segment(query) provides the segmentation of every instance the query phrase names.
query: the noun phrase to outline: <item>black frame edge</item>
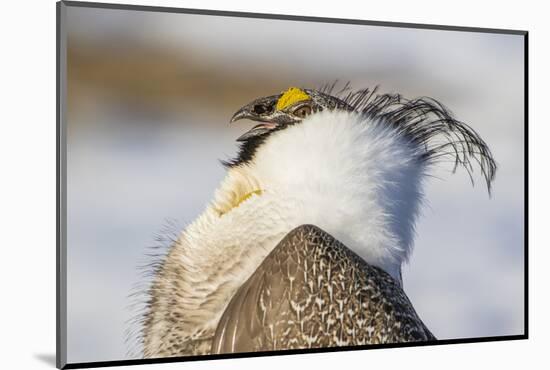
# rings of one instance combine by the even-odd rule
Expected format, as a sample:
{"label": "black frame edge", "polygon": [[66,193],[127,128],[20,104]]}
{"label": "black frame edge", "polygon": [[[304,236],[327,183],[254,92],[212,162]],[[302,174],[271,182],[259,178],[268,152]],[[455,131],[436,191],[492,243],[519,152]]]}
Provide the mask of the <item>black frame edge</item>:
{"label": "black frame edge", "polygon": [[288,15],[282,14],[259,13],[202,9],[139,5],[107,3],[64,0],[62,2],[68,6],[121,10],[127,10],[157,12],[193,14],[234,17],[298,21],[350,24],[376,26],[381,26],[403,28],[410,28],[431,30],[454,31],[523,35],[528,32],[525,30],[501,29],[462,26],[442,25],[436,25],[417,23],[394,22],[340,18],[334,18],[311,16]]}
{"label": "black frame edge", "polygon": [[[56,150],[56,226],[57,230],[56,243],[56,367],[60,369],[73,369],[197,361],[294,355],[301,354],[343,352],[362,350],[415,347],[438,345],[481,343],[529,339],[529,272],[528,233],[529,229],[528,202],[529,168],[528,164],[529,152],[529,81],[529,53],[528,39],[529,31],[456,26],[346,19],[291,15],[241,12],[154,6],[61,0],[56,3],[56,120],[57,127]],[[363,25],[448,31],[454,31],[522,35],[524,39],[524,166],[524,291],[524,334],[489,337],[463,338],[440,340],[436,341],[371,345],[347,347],[337,347],[259,352],[236,353],[212,355],[159,358],[67,363],[66,280],[66,129],[65,123],[66,83],[66,44],[67,36],[65,26],[66,9],[70,6],[77,7],[191,14],[249,18]]]}
{"label": "black frame edge", "polygon": [[68,364],[62,369],[71,369],[139,365],[198,361],[264,357],[320,353],[345,352],[363,350],[374,350],[379,349],[415,347],[440,345],[461,344],[466,344],[503,341],[520,340],[528,339],[526,335],[510,335],[506,336],[456,339],[443,340],[424,342],[415,342],[388,344],[367,345],[361,346],[335,347],[276,351],[234,353],[197,356],[175,357],[144,359],[140,359],[75,363]]}
{"label": "black frame edge", "polygon": [[524,333],[527,339],[529,335],[529,268],[528,270],[529,252],[528,244],[529,238],[529,194],[528,188],[529,184],[529,166],[528,162],[529,156],[529,40],[529,34],[527,31],[524,35],[524,142],[525,146],[524,151],[524,233]]}
{"label": "black frame edge", "polygon": [[66,274],[67,270],[66,259],[66,139],[65,111],[67,95],[66,94],[67,47],[66,20],[66,4],[62,1],[56,3],[56,367],[60,369],[67,365],[67,299],[66,292],[67,283]]}

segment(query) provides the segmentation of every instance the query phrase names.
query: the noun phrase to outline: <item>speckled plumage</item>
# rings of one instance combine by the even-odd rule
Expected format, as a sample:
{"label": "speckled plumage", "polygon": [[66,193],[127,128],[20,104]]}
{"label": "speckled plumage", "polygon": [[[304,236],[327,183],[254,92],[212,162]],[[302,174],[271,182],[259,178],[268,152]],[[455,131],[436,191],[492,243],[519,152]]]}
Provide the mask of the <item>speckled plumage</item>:
{"label": "speckled plumage", "polygon": [[212,348],[212,353],[242,352],[357,345],[435,340],[435,338],[422,322],[398,282],[382,270],[367,263],[327,233],[312,225],[303,225],[290,232],[269,255],[250,278],[234,295],[218,325]]}

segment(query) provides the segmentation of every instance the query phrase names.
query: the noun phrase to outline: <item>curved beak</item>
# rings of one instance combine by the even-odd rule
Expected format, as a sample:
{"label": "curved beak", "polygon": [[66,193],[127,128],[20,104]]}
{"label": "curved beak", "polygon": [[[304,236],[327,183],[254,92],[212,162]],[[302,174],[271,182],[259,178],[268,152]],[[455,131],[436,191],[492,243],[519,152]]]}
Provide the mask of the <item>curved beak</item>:
{"label": "curved beak", "polygon": [[243,107],[233,114],[233,115],[230,120],[230,123],[234,123],[236,121],[244,119],[251,118],[251,116],[249,113],[248,109],[245,109],[248,107]]}
{"label": "curved beak", "polygon": [[236,141],[245,141],[253,137],[262,135],[276,128],[279,124],[276,119],[277,115],[276,108],[276,104],[280,97],[280,93],[279,95],[270,96],[257,99],[242,107],[236,112],[233,115],[230,120],[230,124],[243,119],[249,119],[255,121],[263,122],[257,125],[239,137]]}
{"label": "curved beak", "polygon": [[231,118],[230,123],[243,119],[248,119],[256,121],[266,122],[273,118],[273,114],[276,110],[276,104],[280,97],[280,93],[279,95],[275,95],[261,98],[255,100],[240,108]]}
{"label": "curved beak", "polygon": [[255,121],[264,121],[263,117],[253,112],[253,107],[250,107],[250,105],[246,105],[238,110],[238,111],[234,113],[230,120],[230,124],[240,120],[247,119],[249,119]]}

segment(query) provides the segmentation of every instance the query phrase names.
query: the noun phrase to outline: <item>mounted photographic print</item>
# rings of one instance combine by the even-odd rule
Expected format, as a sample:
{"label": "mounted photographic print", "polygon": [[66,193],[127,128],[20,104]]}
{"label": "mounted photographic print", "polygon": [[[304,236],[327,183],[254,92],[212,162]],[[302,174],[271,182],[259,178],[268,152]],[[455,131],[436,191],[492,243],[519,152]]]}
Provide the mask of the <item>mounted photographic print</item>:
{"label": "mounted photographic print", "polygon": [[526,32],[337,19],[75,2],[58,2],[58,305],[57,366],[67,368],[348,350],[457,343],[527,338],[526,152],[527,147]]}

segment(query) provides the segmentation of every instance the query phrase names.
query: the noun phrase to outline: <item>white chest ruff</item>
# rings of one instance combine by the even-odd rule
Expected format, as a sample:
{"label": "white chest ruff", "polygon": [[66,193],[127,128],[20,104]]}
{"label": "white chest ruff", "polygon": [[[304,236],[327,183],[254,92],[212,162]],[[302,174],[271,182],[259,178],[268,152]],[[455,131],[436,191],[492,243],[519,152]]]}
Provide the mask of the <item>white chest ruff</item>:
{"label": "white chest ruff", "polygon": [[[401,263],[408,257],[412,244],[413,229],[421,197],[420,187],[424,166],[416,160],[415,149],[390,127],[374,122],[369,122],[359,115],[343,112],[323,112],[307,118],[303,122],[274,133],[258,148],[252,161],[230,169],[226,177],[216,192],[215,199],[199,217],[184,230],[170,252],[165,274],[169,279],[158,281],[160,305],[166,305],[166,310],[175,311],[186,320],[178,335],[182,338],[211,338],[221,316],[234,293],[254,271],[285,235],[296,227],[305,224],[313,224],[326,231],[371,264],[380,267],[399,280]],[[155,355],[164,344],[161,333],[166,331],[163,309],[153,312],[147,353]]]}
{"label": "white chest ruff", "polygon": [[[344,112],[324,112],[312,116],[301,123],[272,134],[258,150],[251,162],[231,169],[216,194],[216,200],[195,223],[184,232],[184,238],[188,239],[197,260],[223,264],[239,256],[238,265],[254,267],[271,251],[282,237],[295,227],[304,224],[314,224],[331,234],[368,262],[382,268],[397,278],[401,264],[408,257],[412,244],[413,228],[421,197],[420,187],[424,166],[416,160],[415,149],[389,127],[375,122],[366,122],[360,115]],[[236,207],[226,206],[240,196],[261,189],[261,195],[253,194]],[[221,216],[216,210],[221,207],[229,210]],[[254,270],[244,272],[243,276],[249,276]]]}

